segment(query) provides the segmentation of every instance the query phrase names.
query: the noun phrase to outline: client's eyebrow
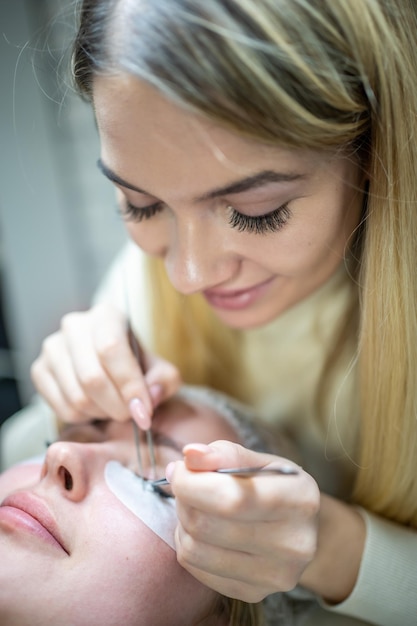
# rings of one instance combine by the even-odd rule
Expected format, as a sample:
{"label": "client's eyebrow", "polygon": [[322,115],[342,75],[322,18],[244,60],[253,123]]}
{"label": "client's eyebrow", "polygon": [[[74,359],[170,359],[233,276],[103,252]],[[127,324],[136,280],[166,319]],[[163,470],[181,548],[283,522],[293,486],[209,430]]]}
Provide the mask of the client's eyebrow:
{"label": "client's eyebrow", "polygon": [[153,436],[155,444],[162,446],[168,447],[182,454],[183,447],[185,446],[185,443],[181,443],[175,440],[163,433],[159,431],[153,431]]}
{"label": "client's eyebrow", "polygon": [[82,422],[70,424],[66,424],[64,428],[59,433],[57,441],[72,441],[80,443],[101,443],[108,440],[107,429],[113,420],[109,419],[94,419],[94,418],[86,422]]}
{"label": "client's eyebrow", "polygon": [[[226,185],[209,191],[194,199],[194,202],[201,202],[229,195],[237,194],[261,187],[269,183],[286,183],[306,179],[308,175],[294,172],[280,172],[272,170],[263,170],[250,176],[232,182]],[[124,180],[120,177],[98,158],[97,165],[100,170],[109,180],[126,188],[149,196],[154,195]]]}
{"label": "client's eyebrow", "polygon": [[[102,443],[110,440],[106,431],[109,425],[113,423],[113,419],[92,419],[87,422],[82,422],[71,424],[66,424],[58,436],[57,441],[72,441],[80,443]],[[173,439],[161,431],[153,431],[154,442],[158,445],[168,447],[182,454],[182,449],[186,444]]]}

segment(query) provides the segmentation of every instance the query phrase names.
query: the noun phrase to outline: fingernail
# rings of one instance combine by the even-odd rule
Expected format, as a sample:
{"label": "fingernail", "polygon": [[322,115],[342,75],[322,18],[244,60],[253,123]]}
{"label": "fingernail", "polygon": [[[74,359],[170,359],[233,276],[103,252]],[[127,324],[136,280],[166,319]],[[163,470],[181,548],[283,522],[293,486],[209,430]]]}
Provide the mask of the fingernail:
{"label": "fingernail", "polygon": [[206,455],[212,453],[213,449],[209,446],[205,444],[196,443],[192,443],[184,446],[183,450],[183,454],[185,454],[195,452],[201,453]]}
{"label": "fingernail", "polygon": [[138,398],[133,398],[129,404],[129,409],[132,417],[140,428],[145,430],[150,428],[150,418],[146,411],[143,402]]}
{"label": "fingernail", "polygon": [[160,402],[163,392],[163,388],[161,384],[155,383],[156,384],[152,384],[149,388],[149,393],[152,399],[154,407],[155,406]]}
{"label": "fingernail", "polygon": [[175,467],[175,462],[170,462],[167,466],[165,470],[165,476],[169,482],[171,482]]}

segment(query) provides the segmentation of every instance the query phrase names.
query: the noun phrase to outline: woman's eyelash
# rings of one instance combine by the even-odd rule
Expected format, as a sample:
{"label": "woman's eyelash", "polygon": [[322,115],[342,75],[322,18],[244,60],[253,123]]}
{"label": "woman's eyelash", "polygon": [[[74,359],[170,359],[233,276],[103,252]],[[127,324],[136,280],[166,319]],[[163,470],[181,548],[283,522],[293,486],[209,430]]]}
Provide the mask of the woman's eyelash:
{"label": "woman's eyelash", "polygon": [[157,202],[153,204],[146,207],[137,207],[132,204],[127,200],[125,200],[122,207],[119,207],[119,212],[123,218],[129,221],[140,222],[145,219],[149,219],[158,213],[163,210],[164,206],[162,202]]}
{"label": "woman's eyelash", "polygon": [[276,232],[285,226],[291,216],[291,212],[286,203],[271,212],[267,214],[259,216],[248,216],[241,213],[232,207],[228,207],[230,211],[229,223],[233,229],[234,228],[241,232],[246,232],[258,234],[264,234]]}
{"label": "woman's eyelash", "polygon": [[[245,232],[259,234],[264,234],[276,232],[285,226],[291,216],[291,212],[286,203],[271,212],[267,214],[259,216],[249,216],[241,213],[231,206],[227,207],[230,212],[229,221],[230,226],[236,229],[240,232]],[[119,212],[125,220],[137,222],[149,219],[153,217],[164,209],[164,204],[160,201],[146,207],[136,207],[126,199],[122,207],[119,207]]]}

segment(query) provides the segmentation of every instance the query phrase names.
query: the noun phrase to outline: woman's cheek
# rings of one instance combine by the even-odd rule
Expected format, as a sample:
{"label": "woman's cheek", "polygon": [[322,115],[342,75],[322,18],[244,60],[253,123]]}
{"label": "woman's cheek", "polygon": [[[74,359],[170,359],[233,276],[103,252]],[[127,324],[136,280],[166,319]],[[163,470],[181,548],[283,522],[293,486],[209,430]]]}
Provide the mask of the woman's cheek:
{"label": "woman's cheek", "polygon": [[36,463],[24,463],[13,466],[7,470],[0,474],[0,502],[8,495],[14,491],[33,487],[39,482],[41,475],[42,464],[38,462]]}

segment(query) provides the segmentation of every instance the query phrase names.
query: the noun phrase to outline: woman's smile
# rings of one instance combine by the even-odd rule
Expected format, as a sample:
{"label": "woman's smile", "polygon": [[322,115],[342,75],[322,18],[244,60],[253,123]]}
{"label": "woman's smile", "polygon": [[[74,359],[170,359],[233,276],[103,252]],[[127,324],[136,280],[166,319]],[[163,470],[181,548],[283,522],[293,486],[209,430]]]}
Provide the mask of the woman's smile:
{"label": "woman's smile", "polygon": [[216,289],[209,289],[204,291],[203,294],[207,301],[213,308],[234,311],[242,310],[248,308],[264,295],[268,290],[275,278],[274,276],[264,281],[254,285],[245,289],[236,290]]}

